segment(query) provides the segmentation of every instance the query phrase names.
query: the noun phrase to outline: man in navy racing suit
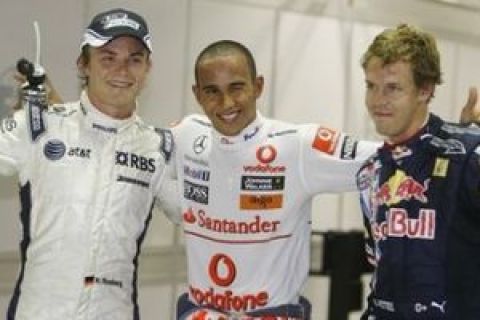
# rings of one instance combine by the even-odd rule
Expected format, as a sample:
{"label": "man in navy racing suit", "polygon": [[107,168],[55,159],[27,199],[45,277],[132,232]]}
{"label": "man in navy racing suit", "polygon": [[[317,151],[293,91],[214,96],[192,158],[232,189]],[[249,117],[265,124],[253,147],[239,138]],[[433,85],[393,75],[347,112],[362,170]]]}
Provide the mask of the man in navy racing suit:
{"label": "man in navy racing suit", "polygon": [[464,127],[448,123],[428,111],[428,104],[432,98],[437,84],[441,83],[440,61],[434,38],[427,33],[408,25],[400,25],[395,28],[385,30],[375,38],[364,55],[362,60],[366,82],[366,105],[378,132],[386,137],[384,144],[373,157],[369,159],[359,172],[357,178],[365,224],[370,236],[366,247],[369,258],[375,267],[367,308],[362,320],[475,320],[480,318],[480,132],[478,127]]}

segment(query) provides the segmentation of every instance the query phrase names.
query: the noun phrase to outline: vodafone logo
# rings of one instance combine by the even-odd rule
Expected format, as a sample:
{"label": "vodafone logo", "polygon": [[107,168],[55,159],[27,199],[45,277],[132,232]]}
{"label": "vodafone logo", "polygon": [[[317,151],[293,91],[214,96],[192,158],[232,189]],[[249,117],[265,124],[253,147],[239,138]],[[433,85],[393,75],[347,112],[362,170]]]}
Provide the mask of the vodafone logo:
{"label": "vodafone logo", "polygon": [[209,273],[210,277],[214,283],[220,286],[225,287],[229,286],[236,278],[236,268],[234,263],[231,258],[224,254],[217,254],[212,257],[209,266]]}
{"label": "vodafone logo", "polygon": [[211,287],[207,288],[198,288],[190,285],[190,295],[197,304],[201,306],[208,306],[222,311],[231,312],[243,312],[263,307],[267,305],[269,301],[269,295],[267,291],[249,292],[237,292],[231,287],[237,275],[236,267],[232,258],[225,254],[219,253],[211,257],[209,264],[209,275],[213,283],[220,287],[224,287],[225,291]]}
{"label": "vodafone logo", "polygon": [[276,166],[272,166],[270,163],[274,161],[277,156],[277,151],[275,147],[271,145],[266,145],[258,148],[256,152],[256,157],[259,162],[255,165],[244,165],[244,171],[250,173],[282,173],[286,171],[286,167],[282,165]]}
{"label": "vodafone logo", "polygon": [[337,145],[339,134],[337,131],[324,127],[319,127],[316,134],[313,142],[312,143],[312,147],[320,151],[324,152],[328,154],[334,154]]}
{"label": "vodafone logo", "polygon": [[258,149],[256,153],[256,156],[259,162],[266,164],[270,163],[276,159],[277,153],[276,149],[271,145],[267,145],[259,148]]}
{"label": "vodafone logo", "polygon": [[336,133],[335,132],[335,131],[322,127],[320,127],[317,132],[317,137],[322,140],[325,141],[329,141],[333,139]]}

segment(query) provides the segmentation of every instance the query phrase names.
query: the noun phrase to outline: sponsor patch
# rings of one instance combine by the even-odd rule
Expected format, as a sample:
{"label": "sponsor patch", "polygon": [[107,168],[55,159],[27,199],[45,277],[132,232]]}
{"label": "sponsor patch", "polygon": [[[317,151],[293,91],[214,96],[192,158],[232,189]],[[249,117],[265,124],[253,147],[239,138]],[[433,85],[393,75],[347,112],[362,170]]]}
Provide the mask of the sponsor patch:
{"label": "sponsor patch", "polygon": [[94,129],[95,129],[109,133],[117,134],[117,128],[111,127],[107,127],[100,124],[94,123],[92,125],[93,130]]}
{"label": "sponsor patch", "polygon": [[392,151],[392,158],[395,160],[399,160],[410,156],[414,153],[413,152],[409,147],[402,145],[397,145]]}
{"label": "sponsor patch", "polygon": [[341,159],[353,160],[356,156],[356,154],[358,142],[349,136],[346,136],[343,142],[341,150]]}
{"label": "sponsor patch", "polygon": [[448,169],[449,164],[449,160],[444,158],[436,158],[434,168],[432,174],[433,176],[440,177],[446,177]]}
{"label": "sponsor patch", "polygon": [[466,150],[464,144],[460,141],[456,139],[449,139],[445,140],[438,137],[433,137],[430,143],[434,146],[439,148],[444,149],[444,154],[466,154]]}
{"label": "sponsor patch", "polygon": [[3,133],[4,132],[6,131],[8,132],[12,131],[17,127],[17,123],[15,119],[12,117],[8,117],[4,119],[3,119],[1,128]]}
{"label": "sponsor patch", "polygon": [[373,223],[371,226],[372,235],[376,241],[384,240],[390,237],[404,237],[412,239],[420,239],[431,240],[435,239],[436,219],[436,211],[432,209],[420,209],[418,218],[413,218],[409,217],[407,211],[402,208],[390,208],[386,217],[388,218],[380,223]]}
{"label": "sponsor patch", "polygon": [[171,131],[167,129],[156,128],[155,131],[160,135],[162,139],[160,147],[160,151],[164,157],[164,159],[165,159],[167,163],[170,159],[174,149],[174,140],[173,135]]}
{"label": "sponsor patch", "polygon": [[297,132],[297,130],[295,129],[287,129],[289,130],[285,130],[276,132],[269,133],[267,136],[270,138],[282,136],[290,134],[293,134]]}
{"label": "sponsor patch", "polygon": [[127,14],[119,13],[113,13],[103,18],[102,23],[105,30],[112,28],[125,27],[137,30],[139,30],[141,26],[138,22],[134,20],[129,18]]}
{"label": "sponsor patch", "polygon": [[266,191],[283,190],[285,185],[285,176],[241,176],[241,189],[249,191]]}
{"label": "sponsor patch", "polygon": [[132,184],[147,188],[148,188],[150,184],[147,182],[133,178],[120,175],[117,177],[117,181],[120,182]]}
{"label": "sponsor patch", "polygon": [[283,207],[283,194],[256,195],[258,194],[240,194],[240,209],[245,210],[258,210],[275,209],[279,209]]}
{"label": "sponsor patch", "polygon": [[68,152],[68,156],[73,157],[86,158],[90,158],[91,153],[91,149],[87,148],[73,147],[71,147]]}
{"label": "sponsor patch", "polygon": [[232,219],[221,218],[208,215],[204,210],[200,209],[195,213],[190,206],[183,214],[183,219],[186,224],[194,224],[203,229],[211,232],[223,234],[238,234],[242,235],[253,234],[265,234],[277,232],[281,222],[278,220],[268,220],[257,214],[247,220],[239,221]]}
{"label": "sponsor patch", "polygon": [[412,177],[407,175],[404,171],[397,169],[394,175],[393,175],[385,182],[380,187],[375,195],[376,204],[381,205],[385,204],[389,206],[392,206],[406,200],[407,201],[413,199],[422,203],[427,203],[428,201],[426,194],[429,188],[430,179],[427,179],[421,183],[417,181]]}
{"label": "sponsor patch", "polygon": [[206,150],[207,144],[207,139],[208,139],[207,135],[200,135],[194,140],[193,147],[193,152],[194,150],[195,154],[199,154]]}
{"label": "sponsor patch", "polygon": [[184,180],[184,197],[187,199],[197,202],[197,203],[208,204],[209,196],[209,188],[206,186],[201,185],[190,182],[186,180]]}
{"label": "sponsor patch", "polygon": [[[259,309],[267,305],[269,302],[270,297],[267,291],[249,292],[237,292],[230,290],[217,289],[212,287],[206,288],[200,288],[190,285],[189,287],[190,295],[198,306],[207,305],[213,308],[196,310],[190,319],[227,319],[223,313],[214,311],[217,310],[224,310],[228,312],[244,314],[247,311]],[[245,317],[241,316],[241,318],[235,317],[233,318],[229,317],[229,319],[247,319],[252,317],[247,316]],[[262,318],[267,319],[267,317],[263,317]]]}
{"label": "sponsor patch", "polygon": [[47,141],[47,142],[44,146],[44,154],[48,160],[56,161],[60,159],[65,155],[66,151],[66,146],[62,141],[55,139],[54,139]]}
{"label": "sponsor patch", "polygon": [[210,180],[210,171],[201,169],[192,168],[189,166],[185,165],[184,168],[184,175],[188,177],[190,177],[197,180],[208,181]]}
{"label": "sponsor patch", "polygon": [[244,137],[244,141],[247,141],[254,137],[259,131],[259,127],[258,126],[250,133],[245,133],[243,137]]}
{"label": "sponsor patch", "polygon": [[287,170],[285,166],[272,166],[268,164],[264,165],[260,164],[258,164],[254,166],[252,165],[245,165],[243,168],[244,172],[251,173],[283,173]]}
{"label": "sponsor patch", "polygon": [[117,280],[104,278],[100,278],[93,276],[89,276],[84,278],[84,283],[85,287],[89,287],[94,285],[96,284],[107,285],[116,286],[120,288],[124,287],[123,286],[123,284],[121,281]]}
{"label": "sponsor patch", "polygon": [[155,158],[147,158],[143,156],[128,152],[116,151],[116,165],[119,165],[128,167],[135,168],[141,171],[155,172],[156,169],[155,164]]}
{"label": "sponsor patch", "polygon": [[37,102],[31,102],[29,101],[27,106],[29,117],[29,123],[31,134],[32,141],[36,141],[40,135],[44,133],[46,129],[43,117],[43,107]]}
{"label": "sponsor patch", "polygon": [[257,149],[256,154],[257,160],[263,164],[268,164],[274,161],[277,155],[277,152],[275,148],[271,145],[264,145],[266,146],[262,146]]}
{"label": "sponsor patch", "polygon": [[337,131],[324,127],[319,127],[312,143],[312,147],[322,152],[333,155],[334,153],[338,142],[339,134]]}

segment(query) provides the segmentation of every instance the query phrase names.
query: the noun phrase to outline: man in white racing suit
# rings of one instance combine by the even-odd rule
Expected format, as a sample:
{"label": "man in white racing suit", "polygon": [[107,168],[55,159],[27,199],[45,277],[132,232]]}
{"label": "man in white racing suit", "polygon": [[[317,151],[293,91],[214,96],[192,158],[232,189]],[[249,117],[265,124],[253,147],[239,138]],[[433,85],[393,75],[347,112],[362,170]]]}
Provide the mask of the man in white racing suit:
{"label": "man in white racing suit", "polygon": [[196,115],[188,116],[172,129],[176,143],[174,163],[183,195],[182,203],[184,232],[188,263],[188,301],[185,296],[180,299],[177,314],[179,319],[202,319],[200,315],[219,311],[226,317],[254,316],[287,317],[294,319],[309,319],[308,311],[299,304],[300,294],[308,275],[309,265],[312,198],[318,193],[356,190],[355,174],[363,160],[375,150],[376,144],[364,142],[358,143],[340,132],[317,125],[296,125],[266,118],[256,111],[256,100],[263,90],[263,78],[256,75],[253,58],[247,48],[233,41],[219,41],[209,46],[200,53],[196,63],[196,83],[193,90],[207,116]]}
{"label": "man in white racing suit", "polygon": [[137,260],[143,238],[149,222],[155,197],[172,198],[165,175],[165,167],[174,146],[169,131],[155,129],[144,124],[135,112],[136,100],[149,70],[151,47],[149,31],[143,18],[132,12],[120,8],[98,14],[86,30],[78,63],[79,69],[85,77],[86,85],[79,101],[51,106],[46,110],[36,103],[26,103],[24,109],[3,120],[0,127],[0,170],[2,174],[18,174],[21,188],[21,219],[23,230],[21,245],[21,268],[18,280],[7,314],[7,320],[30,320],[34,319],[57,320],[128,320],[139,319],[137,300]]}

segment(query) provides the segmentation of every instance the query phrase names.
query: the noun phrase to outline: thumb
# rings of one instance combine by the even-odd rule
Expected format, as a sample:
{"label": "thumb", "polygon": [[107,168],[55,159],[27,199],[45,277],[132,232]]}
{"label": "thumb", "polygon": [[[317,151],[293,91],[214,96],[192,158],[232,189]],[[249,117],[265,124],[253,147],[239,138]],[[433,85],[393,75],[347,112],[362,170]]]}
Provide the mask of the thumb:
{"label": "thumb", "polygon": [[467,99],[466,107],[472,109],[472,110],[475,109],[478,99],[478,91],[476,87],[470,87],[469,90],[468,101]]}
{"label": "thumb", "polygon": [[477,117],[480,115],[480,110],[476,110],[480,108],[477,107],[478,97],[478,91],[476,87],[470,87],[469,89],[468,98],[466,103],[463,108],[461,112],[460,122],[463,123],[468,123],[474,121],[478,121]]}

